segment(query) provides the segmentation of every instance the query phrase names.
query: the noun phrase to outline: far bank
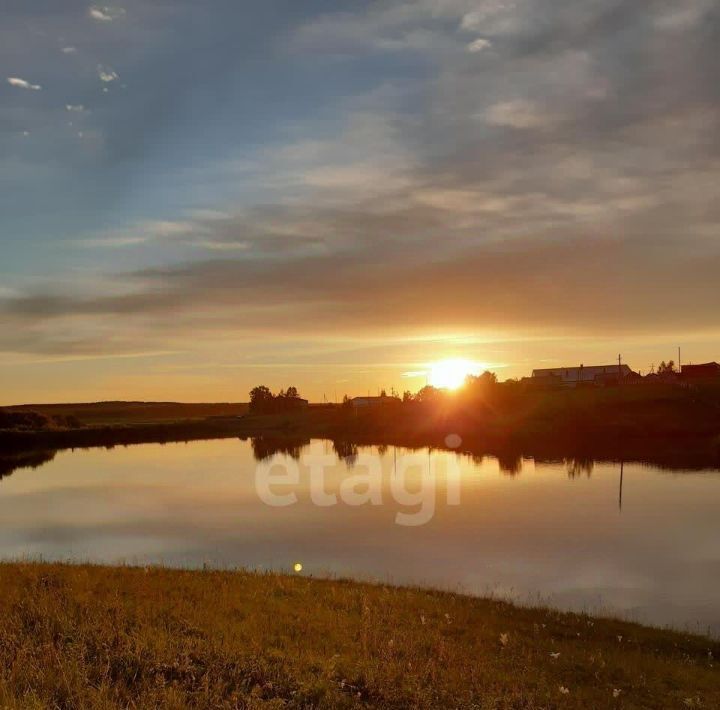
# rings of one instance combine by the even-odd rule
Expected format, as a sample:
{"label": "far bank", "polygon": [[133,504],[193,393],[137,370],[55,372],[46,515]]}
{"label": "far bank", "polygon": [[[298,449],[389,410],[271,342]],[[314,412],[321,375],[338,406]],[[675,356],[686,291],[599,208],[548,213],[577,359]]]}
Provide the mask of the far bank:
{"label": "far bank", "polygon": [[0,409],[0,452],[6,457],[77,447],[108,446],[232,437],[264,439],[270,449],[274,440],[301,444],[312,438],[326,438],[352,445],[375,444],[446,448],[451,440],[455,449],[475,455],[555,459],[568,457],[620,461],[640,461],[671,468],[720,468],[720,389],[711,386],[701,389],[664,385],[590,388],[544,391],[500,384],[473,393],[439,394],[422,401],[402,402],[390,399],[380,406],[314,405],[283,412],[257,414],[241,403],[205,404],[125,402],[55,405],[27,405]]}

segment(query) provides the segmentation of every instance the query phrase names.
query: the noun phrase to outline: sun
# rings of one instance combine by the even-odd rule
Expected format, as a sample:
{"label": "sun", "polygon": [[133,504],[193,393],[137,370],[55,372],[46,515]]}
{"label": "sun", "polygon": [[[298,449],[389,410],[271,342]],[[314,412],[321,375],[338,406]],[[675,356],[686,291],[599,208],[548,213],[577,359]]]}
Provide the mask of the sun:
{"label": "sun", "polygon": [[461,387],[464,383],[467,376],[479,374],[482,368],[479,364],[466,359],[456,358],[440,360],[430,365],[428,376],[428,383],[434,387],[444,389],[455,390]]}

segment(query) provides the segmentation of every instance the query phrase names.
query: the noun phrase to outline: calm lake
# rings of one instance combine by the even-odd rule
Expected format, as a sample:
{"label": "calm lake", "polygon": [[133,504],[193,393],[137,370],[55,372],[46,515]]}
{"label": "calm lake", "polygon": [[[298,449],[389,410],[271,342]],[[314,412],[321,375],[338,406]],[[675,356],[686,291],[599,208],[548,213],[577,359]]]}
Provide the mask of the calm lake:
{"label": "calm lake", "polygon": [[[720,634],[720,472],[670,471],[629,463],[619,464],[574,465],[523,460],[510,472],[493,457],[476,460],[449,452],[414,452],[418,461],[429,461],[435,474],[434,488],[427,488],[419,468],[407,468],[405,499],[389,483],[406,450],[366,447],[339,457],[331,442],[313,442],[313,452],[331,463],[322,483],[323,507],[312,502],[309,468],[304,456],[275,455],[273,470],[264,461],[263,475],[282,470],[282,464],[298,465],[296,484],[270,482],[265,490],[291,497],[292,504],[281,507],[263,503],[257,490],[257,461],[250,441],[220,440],[163,445],[149,444],[125,448],[63,451],[38,468],[19,469],[0,481],[0,558],[30,558],[184,566],[235,566],[289,571],[300,562],[306,575],[329,575],[427,585],[561,608],[619,615],[640,621]],[[367,469],[362,460],[370,455],[380,463],[380,504],[349,505],[341,496],[344,487]],[[422,490],[428,519],[423,525],[397,524],[397,513],[412,517],[421,507],[412,497]],[[338,504],[327,505],[334,493]]]}

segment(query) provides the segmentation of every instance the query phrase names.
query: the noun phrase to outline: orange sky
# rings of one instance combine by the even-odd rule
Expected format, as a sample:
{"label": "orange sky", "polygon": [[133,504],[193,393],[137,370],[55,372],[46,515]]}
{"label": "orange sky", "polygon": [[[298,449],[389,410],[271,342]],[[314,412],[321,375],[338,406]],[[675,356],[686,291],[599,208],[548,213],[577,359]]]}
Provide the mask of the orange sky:
{"label": "orange sky", "polygon": [[296,386],[310,399],[423,386],[427,363],[454,356],[484,363],[502,379],[528,375],[534,367],[625,362],[641,372],[683,350],[685,361],[720,360],[720,161],[717,47],[710,0],[673,3],[439,0],[364,2],[224,2],[220,13],[194,0],[129,0],[102,18],[75,0],[61,3],[10,3],[0,29],[0,130],[0,403],[110,399],[245,400],[252,385]]}
{"label": "orange sky", "polygon": [[[623,361],[644,373],[662,360],[677,359],[677,347],[669,338],[653,337],[590,338],[586,336],[488,341],[467,335],[402,341],[322,339],[299,346],[294,342],[263,343],[263,349],[254,348],[248,343],[224,344],[224,348],[191,344],[183,350],[112,357],[27,358],[1,362],[2,404],[110,400],[119,399],[187,401],[245,401],[250,387],[263,383],[275,389],[296,385],[302,394],[314,401],[342,399],[342,395],[376,393],[380,388],[415,391],[426,384],[426,373],[433,362],[446,358],[463,357],[496,372],[500,380],[529,375],[533,368],[581,364],[610,364],[616,362],[618,350],[623,353]],[[684,362],[717,359],[720,339],[707,343],[685,341]]]}

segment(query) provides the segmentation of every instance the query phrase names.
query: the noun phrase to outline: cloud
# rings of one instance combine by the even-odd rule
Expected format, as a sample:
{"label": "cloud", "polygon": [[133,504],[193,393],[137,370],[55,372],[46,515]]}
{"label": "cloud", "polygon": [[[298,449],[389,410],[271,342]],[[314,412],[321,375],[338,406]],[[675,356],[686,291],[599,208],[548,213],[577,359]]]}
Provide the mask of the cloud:
{"label": "cloud", "polygon": [[81,104],[74,105],[70,104],[66,104],[66,109],[68,112],[81,113],[85,111],[85,107]]}
{"label": "cloud", "polygon": [[76,241],[75,244],[86,247],[113,248],[119,248],[138,245],[144,243],[148,240],[142,236],[106,236],[98,238],[90,238]]}
{"label": "cloud", "polygon": [[247,241],[230,241],[232,242],[222,241],[203,240],[196,242],[196,246],[212,251],[224,251],[228,252],[239,251],[246,251],[250,249],[252,245]]}
{"label": "cloud", "polygon": [[460,26],[463,31],[481,31],[497,33],[502,30],[508,32],[512,29],[516,29],[516,24],[523,15],[521,10],[516,3],[497,0],[481,0],[474,9],[462,16]]}
{"label": "cloud", "polygon": [[16,87],[28,90],[38,91],[42,89],[41,85],[33,84],[23,79],[15,77],[7,77],[7,83],[15,87]]}
{"label": "cloud", "polygon": [[100,22],[110,22],[125,16],[126,10],[120,7],[100,6],[91,6],[88,10],[89,16],[93,19]]}
{"label": "cloud", "polygon": [[116,230],[103,234],[71,241],[74,245],[96,248],[119,248],[144,244],[153,242],[160,243],[170,240],[178,240],[202,229],[199,225],[188,221],[169,221],[157,220],[144,222],[126,230]]}
{"label": "cloud", "polygon": [[[134,293],[83,298],[72,298],[38,294],[8,301],[4,316],[37,324],[106,321],[121,329],[124,319],[143,318],[150,332],[182,334],[193,322],[206,333],[267,331],[295,335],[320,323],[335,333],[379,333],[390,327],[397,336],[415,328],[477,329],[481,328],[535,328],[540,317],[544,325],[597,334],[632,328],[637,333],[657,328],[650,315],[658,302],[655,290],[636,291],[636,280],[648,272],[661,281],[681,281],[688,286],[663,307],[662,321],[665,328],[696,328],[707,322],[692,304],[713,299],[716,269],[720,266],[719,251],[701,257],[674,252],[674,263],[646,254],[642,240],[589,239],[579,248],[571,237],[554,242],[539,242],[530,238],[513,244],[483,249],[467,249],[434,263],[426,258],[402,261],[401,253],[389,254],[381,265],[366,251],[260,262],[237,258],[214,259],[159,269],[146,269],[121,278],[137,287]],[[603,283],[603,299],[587,284]],[[624,254],[625,263],[617,263],[609,256],[615,252]]]}
{"label": "cloud", "polygon": [[[180,150],[160,178],[163,197],[181,184],[193,198],[177,214],[158,206],[168,221],[152,220],[97,234],[71,245],[123,249],[108,267],[107,254],[80,253],[104,278],[84,291],[75,283],[36,285],[2,301],[0,349],[13,346],[34,352],[152,346],[158,341],[218,344],[229,338],[298,338],[304,333],[409,337],[418,331],[583,333],[716,332],[720,163],[717,47],[713,28],[682,17],[667,21],[668,3],[471,2],[456,0],[390,1],[363,5],[357,12],[336,12],[304,20],[273,58],[300,63],[309,74],[319,62],[296,52],[323,52],[346,55],[332,66],[333,86],[342,85],[342,94],[295,112],[277,133],[294,138],[259,149],[227,143],[219,159]],[[174,117],[182,103],[157,101],[158,114],[171,107]],[[142,186],[152,186],[154,177],[143,162]],[[193,123],[202,125],[202,107],[194,103]],[[482,62],[468,53],[482,39]],[[114,70],[100,66],[97,71],[116,79]],[[118,341],[103,342],[111,326]],[[130,200],[154,206],[150,188],[146,200]],[[213,144],[206,130],[202,146]]]}
{"label": "cloud", "polygon": [[68,55],[77,53],[77,48],[73,46],[66,46],[61,48],[61,52],[64,54]]}
{"label": "cloud", "polygon": [[472,0],[415,0],[415,2],[395,2],[370,4],[363,12],[332,12],[318,16],[303,24],[293,36],[292,48],[302,51],[347,55],[370,52],[413,52],[428,55],[462,49],[462,43],[454,36],[454,28],[441,26],[445,22],[457,22],[473,5]]}
{"label": "cloud", "polygon": [[492,43],[488,40],[482,38],[478,38],[472,42],[467,45],[467,50],[472,53],[477,53],[489,48],[492,46]]}
{"label": "cloud", "polygon": [[119,77],[118,73],[111,68],[100,63],[97,67],[97,73],[100,80],[106,83],[112,82],[118,79]]}
{"label": "cloud", "polygon": [[523,99],[516,99],[500,102],[489,107],[484,114],[485,121],[490,125],[511,127],[517,129],[524,129],[541,128],[555,123],[558,119],[557,115],[545,109],[535,102]]}
{"label": "cloud", "polygon": [[673,31],[681,31],[691,28],[705,19],[705,18],[715,6],[714,0],[687,0],[687,2],[672,7],[666,11],[662,11],[655,19],[654,25],[662,30]]}

